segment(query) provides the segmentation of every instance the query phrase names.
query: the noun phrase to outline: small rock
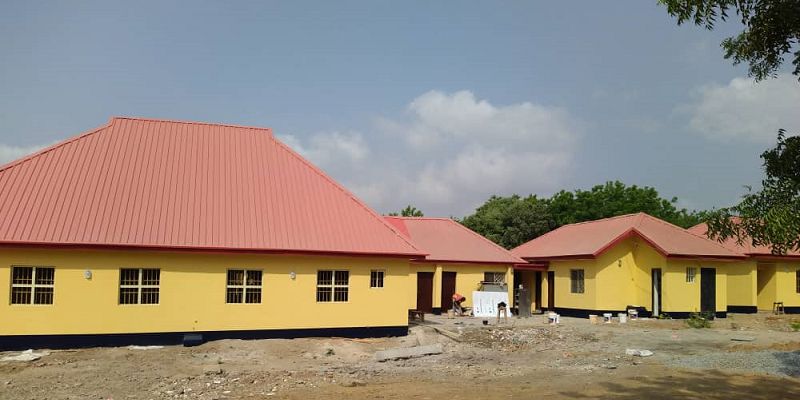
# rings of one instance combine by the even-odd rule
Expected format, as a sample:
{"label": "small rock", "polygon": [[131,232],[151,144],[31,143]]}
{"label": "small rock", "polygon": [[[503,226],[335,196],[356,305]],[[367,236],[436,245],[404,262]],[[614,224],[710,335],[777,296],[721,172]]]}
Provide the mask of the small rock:
{"label": "small rock", "polygon": [[223,372],[222,368],[217,365],[208,365],[203,368],[203,373],[206,375],[219,375],[223,373]]}

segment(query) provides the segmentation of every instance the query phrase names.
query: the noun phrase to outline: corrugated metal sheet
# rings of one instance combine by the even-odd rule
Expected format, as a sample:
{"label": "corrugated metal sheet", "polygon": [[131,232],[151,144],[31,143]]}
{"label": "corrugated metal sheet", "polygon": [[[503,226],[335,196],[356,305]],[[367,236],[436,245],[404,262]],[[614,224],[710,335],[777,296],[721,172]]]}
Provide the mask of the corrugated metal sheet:
{"label": "corrugated metal sheet", "polygon": [[398,255],[423,254],[376,213],[314,166],[275,138],[269,129],[202,123],[126,118],[112,118],[107,125],[63,142],[0,168],[0,243],[59,245],[124,246],[238,250],[320,252]]}
{"label": "corrugated metal sheet", "polygon": [[430,254],[425,259],[431,261],[442,261],[480,263],[496,263],[511,264],[524,263],[526,262],[493,242],[453,220],[448,218],[406,217],[384,217],[401,232],[407,235],[418,248]]}
{"label": "corrugated metal sheet", "polygon": [[633,234],[641,237],[666,256],[684,256],[734,258],[741,258],[742,255],[708,239],[697,236],[684,229],[643,213],[637,213],[593,221],[566,225],[539,237],[512,250],[515,255],[527,259],[538,259],[595,257],[621,240]]}
{"label": "corrugated metal sheet", "polygon": [[[761,245],[757,246],[753,246],[751,241],[745,240],[740,246],[735,238],[729,238],[720,243],[730,250],[756,257],[779,257],[786,256],[795,258],[800,257],[800,251],[790,250],[783,255],[777,256],[772,254],[772,249],[768,246]],[[708,227],[704,222],[688,229],[688,231],[695,234],[703,237],[707,237],[707,233]]]}

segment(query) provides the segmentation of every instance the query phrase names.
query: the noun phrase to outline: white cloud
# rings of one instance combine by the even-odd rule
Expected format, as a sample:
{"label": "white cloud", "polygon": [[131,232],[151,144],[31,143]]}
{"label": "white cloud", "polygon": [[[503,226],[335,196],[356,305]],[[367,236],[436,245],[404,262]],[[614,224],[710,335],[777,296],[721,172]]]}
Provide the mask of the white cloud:
{"label": "white cloud", "polygon": [[0,165],[3,165],[7,163],[17,159],[35,152],[47,146],[46,145],[24,146],[17,146],[4,144],[0,144]]}
{"label": "white cloud", "polygon": [[783,128],[795,133],[800,131],[800,84],[793,75],[783,74],[778,77],[756,83],[750,78],[735,78],[726,85],[709,85],[697,89],[697,102],[690,106],[691,113],[690,128],[697,132],[719,140],[738,139],[761,143],[774,142],[778,129]]}
{"label": "white cloud", "polygon": [[573,119],[566,110],[526,102],[504,106],[496,106],[468,91],[461,91],[450,94],[432,90],[412,100],[406,108],[406,115],[399,119],[380,118],[369,138],[356,132],[342,133],[317,133],[305,139],[291,135],[281,137],[286,143],[317,164],[372,206],[383,212],[392,211],[411,203],[430,215],[466,215],[493,194],[529,193],[533,192],[544,193],[556,189],[561,181],[569,175],[578,135]]}

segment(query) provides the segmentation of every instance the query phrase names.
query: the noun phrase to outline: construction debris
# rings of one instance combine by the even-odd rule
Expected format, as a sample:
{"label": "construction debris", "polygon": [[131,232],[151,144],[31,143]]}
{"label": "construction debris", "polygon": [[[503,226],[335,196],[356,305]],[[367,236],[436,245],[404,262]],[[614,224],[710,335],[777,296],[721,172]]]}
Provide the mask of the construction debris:
{"label": "construction debris", "polygon": [[440,328],[434,327],[434,331],[457,342],[462,342],[461,334],[460,334]]}
{"label": "construction debris", "polygon": [[636,356],[643,357],[648,357],[653,355],[654,353],[653,352],[649,350],[633,349],[626,349],[626,355]]}
{"label": "construction debris", "polygon": [[755,338],[753,337],[742,336],[738,336],[736,337],[732,337],[731,340],[733,341],[750,342],[755,341]]}
{"label": "construction debris", "polygon": [[375,357],[376,361],[383,362],[391,360],[405,359],[430,355],[440,354],[443,353],[443,348],[441,344],[434,344],[432,345],[411,347],[409,348],[395,348],[376,352]]}
{"label": "construction debris", "polygon": [[16,355],[3,357],[0,361],[20,361],[27,362],[39,360],[43,356],[49,355],[49,352],[45,352],[35,353],[32,349],[28,349]]}
{"label": "construction debris", "polygon": [[131,350],[144,350],[163,349],[164,347],[165,346],[155,345],[143,346],[137,345],[131,345],[126,347]]}

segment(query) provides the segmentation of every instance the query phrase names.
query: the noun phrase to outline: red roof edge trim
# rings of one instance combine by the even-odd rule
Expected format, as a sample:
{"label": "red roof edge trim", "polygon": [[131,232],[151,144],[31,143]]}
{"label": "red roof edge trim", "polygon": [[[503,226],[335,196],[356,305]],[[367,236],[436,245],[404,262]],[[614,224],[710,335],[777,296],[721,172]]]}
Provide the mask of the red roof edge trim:
{"label": "red roof edge trim", "polygon": [[97,128],[79,134],[39,150],[33,153],[0,166],[0,172],[1,172],[21,164],[39,156],[72,143],[78,140],[104,130],[110,127],[115,119],[111,118],[106,124]]}
{"label": "red roof edge trim", "polygon": [[416,259],[412,260],[413,263],[426,264],[438,264],[442,263],[453,264],[478,265],[516,265],[519,263],[509,262],[485,261],[474,261],[456,260],[434,259],[424,258],[426,259]]}
{"label": "red roof edge trim", "polygon": [[349,191],[335,181],[319,168],[311,163],[288,146],[273,136],[271,136],[272,140],[279,146],[287,151],[291,155],[303,163],[316,173],[329,182],[335,187],[346,195],[359,206],[375,218],[379,220],[383,225],[387,227],[393,232],[402,240],[406,242],[412,248],[419,251],[418,255],[429,255],[414,245],[412,241],[400,232],[391,224],[365,204]]}
{"label": "red roof edge trim", "polygon": [[752,258],[758,260],[780,261],[781,260],[800,260],[800,255],[772,255],[753,253],[748,253],[745,255],[749,258]]}
{"label": "red roof edge trim", "polygon": [[524,264],[518,264],[514,265],[514,270],[533,271],[546,271],[549,267],[548,263],[528,263]]}
{"label": "red roof edge trim", "polygon": [[181,252],[186,253],[219,254],[245,254],[296,255],[337,256],[375,257],[386,258],[406,258],[416,261],[420,256],[424,258],[425,254],[413,253],[372,253],[368,252],[305,250],[300,249],[296,250],[241,248],[207,247],[179,246],[147,245],[104,245],[62,243],[57,244],[49,243],[14,242],[0,242],[0,248],[34,248],[65,249],[129,251]]}
{"label": "red roof edge trim", "polygon": [[570,260],[592,260],[596,259],[596,256],[592,254],[577,254],[573,255],[554,256],[544,257],[534,257],[528,258],[522,257],[530,263],[545,262],[549,261]]}
{"label": "red roof edge trim", "polygon": [[740,261],[747,258],[747,257],[743,255],[739,256],[704,256],[692,255],[676,254],[672,254],[668,256],[668,258],[681,259],[696,259],[712,261]]}

